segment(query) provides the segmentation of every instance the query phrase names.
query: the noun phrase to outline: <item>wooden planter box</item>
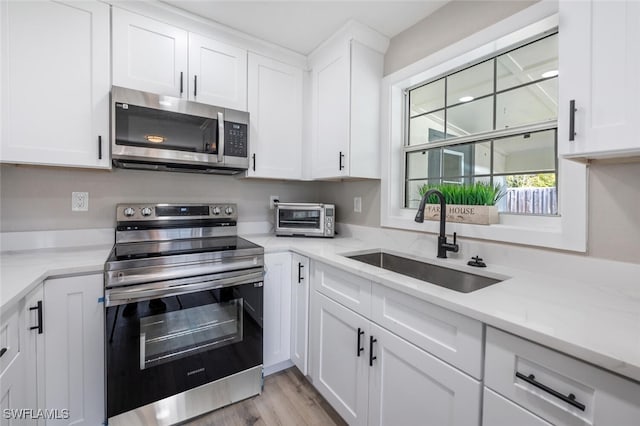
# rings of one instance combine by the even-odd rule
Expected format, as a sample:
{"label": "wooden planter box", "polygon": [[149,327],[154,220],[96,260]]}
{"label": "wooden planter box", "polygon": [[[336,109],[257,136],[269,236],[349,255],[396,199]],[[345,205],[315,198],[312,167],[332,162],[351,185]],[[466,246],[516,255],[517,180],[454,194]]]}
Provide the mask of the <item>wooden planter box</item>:
{"label": "wooden planter box", "polygon": [[[446,205],[447,210],[446,221],[451,222],[466,223],[486,225],[499,223],[498,211],[496,206],[461,205]],[[427,220],[440,221],[440,206],[437,204],[427,204],[425,208],[424,219]]]}

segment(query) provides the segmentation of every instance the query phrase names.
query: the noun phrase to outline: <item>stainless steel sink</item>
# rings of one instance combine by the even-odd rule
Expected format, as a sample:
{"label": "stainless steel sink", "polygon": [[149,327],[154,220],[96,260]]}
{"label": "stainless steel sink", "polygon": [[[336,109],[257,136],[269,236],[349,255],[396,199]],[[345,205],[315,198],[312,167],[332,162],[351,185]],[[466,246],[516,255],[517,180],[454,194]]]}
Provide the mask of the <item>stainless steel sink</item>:
{"label": "stainless steel sink", "polygon": [[346,255],[346,257],[388,270],[460,292],[467,293],[481,289],[502,281],[502,280],[474,274],[439,266],[413,259],[382,251],[377,251],[368,253],[351,255]]}

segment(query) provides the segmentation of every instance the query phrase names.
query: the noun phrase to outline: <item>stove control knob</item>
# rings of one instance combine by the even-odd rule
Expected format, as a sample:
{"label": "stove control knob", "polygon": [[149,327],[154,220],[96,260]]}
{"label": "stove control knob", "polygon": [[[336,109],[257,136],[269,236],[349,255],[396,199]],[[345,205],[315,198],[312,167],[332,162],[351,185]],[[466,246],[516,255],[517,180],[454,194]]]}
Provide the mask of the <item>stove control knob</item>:
{"label": "stove control knob", "polygon": [[220,207],[216,206],[211,209],[212,214],[217,216],[217,215],[221,214],[219,213],[221,212]]}
{"label": "stove control knob", "polygon": [[132,217],[135,213],[135,209],[134,209],[130,207],[124,209],[124,215],[127,217]]}
{"label": "stove control knob", "polygon": [[152,213],[152,209],[148,207],[144,207],[141,211],[142,215],[145,216],[150,216]]}
{"label": "stove control knob", "polygon": [[225,213],[228,215],[230,215],[234,213],[234,211],[232,207],[231,206],[227,206],[225,209]]}

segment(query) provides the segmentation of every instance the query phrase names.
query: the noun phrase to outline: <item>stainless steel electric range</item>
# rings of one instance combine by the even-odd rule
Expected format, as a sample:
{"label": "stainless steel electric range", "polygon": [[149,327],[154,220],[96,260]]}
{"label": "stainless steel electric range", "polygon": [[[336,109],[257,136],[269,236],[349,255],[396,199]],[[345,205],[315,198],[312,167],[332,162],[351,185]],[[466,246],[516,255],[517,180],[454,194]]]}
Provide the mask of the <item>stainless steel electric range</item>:
{"label": "stainless steel electric range", "polygon": [[173,424],[260,393],[262,388],[263,332],[263,248],[236,235],[237,205],[214,203],[210,204],[130,204],[117,206],[116,243],[105,265],[106,348],[107,417],[110,425],[157,425]]}

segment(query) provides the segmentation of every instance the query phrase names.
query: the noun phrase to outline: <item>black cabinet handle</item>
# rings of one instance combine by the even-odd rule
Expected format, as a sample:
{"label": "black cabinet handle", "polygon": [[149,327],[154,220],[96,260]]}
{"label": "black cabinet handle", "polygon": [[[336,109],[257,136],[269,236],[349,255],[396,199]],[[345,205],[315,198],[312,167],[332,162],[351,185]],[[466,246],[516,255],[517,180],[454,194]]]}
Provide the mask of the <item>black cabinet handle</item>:
{"label": "black cabinet handle", "polygon": [[572,393],[565,395],[535,380],[535,376],[531,374],[527,376],[519,372],[515,372],[516,377],[546,392],[570,405],[574,406],[582,411],[585,411],[586,407],[585,405],[577,401],[576,400],[576,396]]}
{"label": "black cabinet handle", "polygon": [[339,170],[343,170],[344,168],[343,161],[344,155],[341,150],[339,153]]}
{"label": "black cabinet handle", "polygon": [[372,366],[373,366],[373,361],[377,359],[377,357],[373,355],[373,344],[378,341],[372,336],[370,336],[369,349],[369,365]]}
{"label": "black cabinet handle", "polygon": [[183,72],[180,72],[180,95],[184,94],[183,93]]}
{"label": "black cabinet handle", "polygon": [[32,307],[29,308],[30,311],[37,310],[38,312],[37,311],[38,324],[35,326],[30,327],[30,330],[34,330],[36,329],[38,330],[38,334],[42,334],[43,332],[43,316],[42,301],[38,301],[36,306]]}
{"label": "black cabinet handle", "polygon": [[102,138],[99,134],[98,139],[98,159],[101,160],[102,158]]}
{"label": "black cabinet handle", "polygon": [[569,141],[574,141],[576,133],[575,132],[575,114],[577,110],[575,107],[575,100],[570,100],[569,125]]}
{"label": "black cabinet handle", "polygon": [[0,350],[0,358],[7,352],[7,348],[6,347],[1,349]]}
{"label": "black cabinet handle", "polygon": [[303,278],[302,275],[301,271],[304,266],[300,261],[298,264],[298,283],[301,283],[302,280],[304,280],[304,276]]}
{"label": "black cabinet handle", "polygon": [[194,75],[194,97],[197,97],[197,75]]}
{"label": "black cabinet handle", "polygon": [[364,348],[360,346],[361,344],[361,336],[364,335],[364,331],[360,328],[358,328],[357,335],[357,357],[360,357],[360,353],[365,350],[364,349]]}
{"label": "black cabinet handle", "polygon": [[253,164],[252,168],[255,173],[256,169],[256,154],[254,154],[256,153],[252,154],[252,158]]}

